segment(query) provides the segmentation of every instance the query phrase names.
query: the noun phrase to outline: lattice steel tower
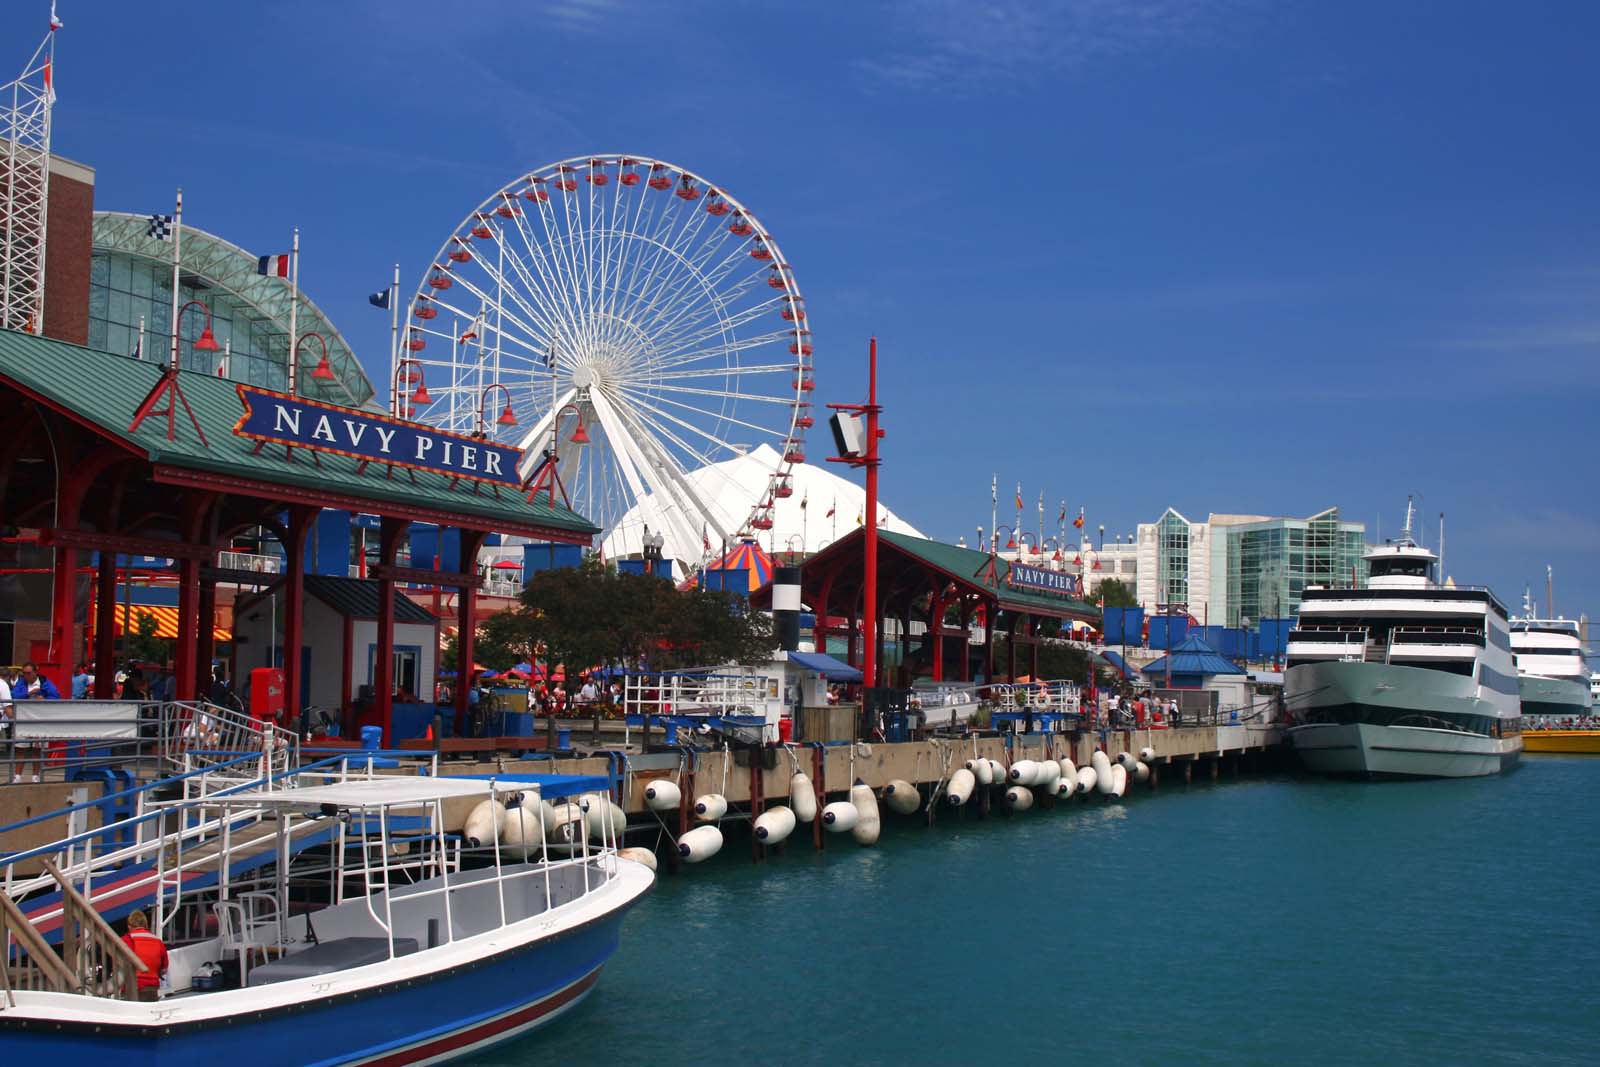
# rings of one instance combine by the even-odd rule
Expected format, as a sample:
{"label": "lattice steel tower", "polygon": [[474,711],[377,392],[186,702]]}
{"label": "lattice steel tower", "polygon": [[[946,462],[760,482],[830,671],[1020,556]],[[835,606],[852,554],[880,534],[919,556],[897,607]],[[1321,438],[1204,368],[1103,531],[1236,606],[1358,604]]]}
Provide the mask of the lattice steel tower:
{"label": "lattice steel tower", "polygon": [[0,107],[5,108],[0,124],[0,148],[4,154],[0,164],[0,329],[43,331],[46,236],[52,111],[55,99],[52,76],[55,29],[53,24],[18,78],[0,88]]}

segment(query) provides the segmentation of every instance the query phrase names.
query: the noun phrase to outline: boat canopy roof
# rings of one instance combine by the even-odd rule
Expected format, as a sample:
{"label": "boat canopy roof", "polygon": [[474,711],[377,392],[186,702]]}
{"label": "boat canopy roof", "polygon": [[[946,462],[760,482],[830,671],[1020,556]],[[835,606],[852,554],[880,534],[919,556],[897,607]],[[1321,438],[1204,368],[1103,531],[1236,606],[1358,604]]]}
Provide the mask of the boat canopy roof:
{"label": "boat canopy roof", "polygon": [[260,807],[285,809],[330,806],[341,808],[363,808],[416,805],[460,797],[487,797],[492,793],[511,793],[528,786],[515,781],[422,776],[387,776],[373,779],[275,790],[253,790],[207,798],[207,804],[236,807]]}

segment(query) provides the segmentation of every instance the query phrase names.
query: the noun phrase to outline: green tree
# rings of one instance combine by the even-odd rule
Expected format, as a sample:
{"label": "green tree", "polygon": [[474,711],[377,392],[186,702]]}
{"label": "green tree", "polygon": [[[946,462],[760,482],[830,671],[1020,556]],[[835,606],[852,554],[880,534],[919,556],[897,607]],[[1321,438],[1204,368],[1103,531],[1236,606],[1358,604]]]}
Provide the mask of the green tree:
{"label": "green tree", "polygon": [[1114,578],[1106,578],[1099,584],[1098,589],[1105,607],[1138,607],[1138,602],[1132,590],[1121,580]]}
{"label": "green tree", "polygon": [[139,611],[136,616],[125,644],[125,654],[130,663],[166,663],[170,657],[170,641],[157,637],[159,622],[150,612]]}

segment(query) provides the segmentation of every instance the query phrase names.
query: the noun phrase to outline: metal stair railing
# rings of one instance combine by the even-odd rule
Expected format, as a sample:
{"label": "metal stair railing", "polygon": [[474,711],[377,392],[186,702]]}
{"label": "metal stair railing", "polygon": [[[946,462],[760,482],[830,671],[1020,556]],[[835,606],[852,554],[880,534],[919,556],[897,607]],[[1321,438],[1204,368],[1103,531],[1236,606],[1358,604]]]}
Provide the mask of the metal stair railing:
{"label": "metal stair railing", "polygon": [[201,701],[162,704],[158,725],[158,748],[170,764],[184,772],[223,762],[244,753],[263,753],[270,770],[284,770],[298,763],[298,736],[240,710]]}

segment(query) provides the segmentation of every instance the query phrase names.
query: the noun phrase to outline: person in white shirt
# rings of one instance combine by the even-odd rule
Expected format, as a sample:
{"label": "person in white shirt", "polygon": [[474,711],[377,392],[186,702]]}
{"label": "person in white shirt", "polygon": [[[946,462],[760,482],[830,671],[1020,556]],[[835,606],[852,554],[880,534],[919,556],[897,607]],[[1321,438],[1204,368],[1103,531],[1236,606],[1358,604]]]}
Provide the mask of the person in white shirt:
{"label": "person in white shirt", "polygon": [[[0,739],[9,738],[13,716],[12,693],[4,672],[0,672]],[[21,780],[20,775],[14,775],[13,779],[14,783]]]}

